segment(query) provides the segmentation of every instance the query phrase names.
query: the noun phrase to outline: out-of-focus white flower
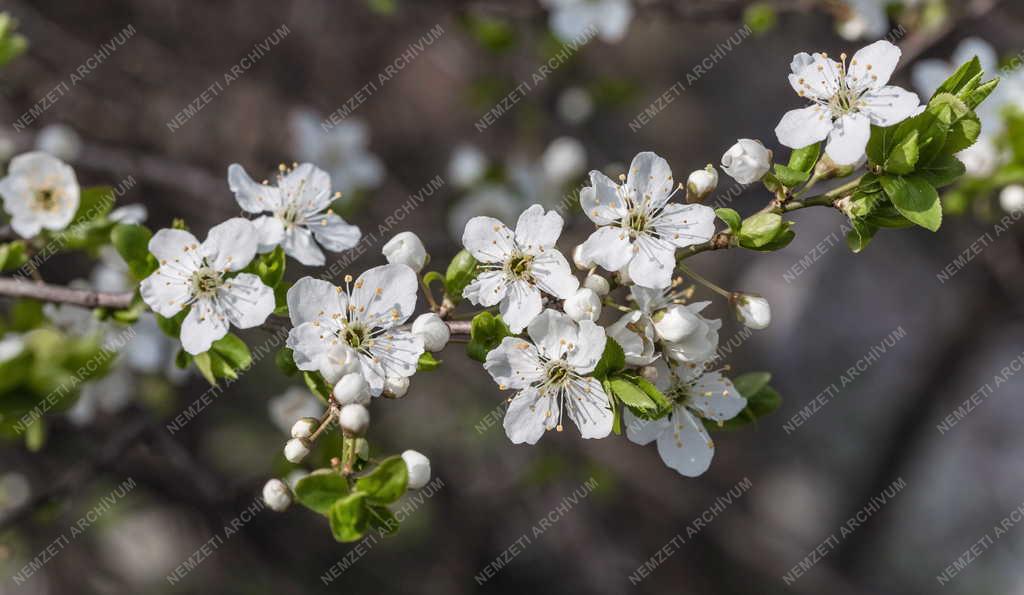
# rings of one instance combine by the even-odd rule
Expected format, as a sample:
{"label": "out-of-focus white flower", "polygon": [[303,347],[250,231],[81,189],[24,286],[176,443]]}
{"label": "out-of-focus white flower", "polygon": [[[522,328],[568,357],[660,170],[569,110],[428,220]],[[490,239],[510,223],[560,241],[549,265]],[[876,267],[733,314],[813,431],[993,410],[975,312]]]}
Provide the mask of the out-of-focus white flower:
{"label": "out-of-focus white flower", "polygon": [[750,328],[756,330],[761,330],[767,328],[771,321],[771,310],[769,302],[761,296],[746,294],[734,294],[732,299],[734,306],[737,318],[741,323]]}
{"label": "out-of-focus white flower", "polygon": [[136,383],[127,366],[115,364],[110,372],[100,378],[88,381],[82,384],[78,399],[68,412],[68,419],[76,426],[85,426],[94,422],[99,415],[109,416],[115,414],[123,409],[133,401],[135,396]]}
{"label": "out-of-focus white flower", "polygon": [[368,404],[371,398],[370,393],[370,388],[363,374],[356,372],[345,374],[335,385],[332,394],[335,401],[342,406],[354,403],[363,405]]}
{"label": "out-of-focus white flower", "polygon": [[314,163],[328,172],[335,188],[343,192],[376,188],[384,181],[384,166],[380,159],[369,151],[369,130],[365,122],[355,118],[349,118],[324,130],[317,114],[309,110],[299,110],[290,116],[289,123],[293,138],[295,153],[299,160]]}
{"label": "out-of-focus white flower", "polygon": [[513,443],[535,444],[547,429],[562,429],[563,410],[580,430],[582,438],[604,438],[611,432],[614,415],[610,409],[608,397],[599,381],[588,375],[593,371],[602,355],[607,339],[603,328],[588,320],[577,323],[563,313],[548,309],[530,323],[527,332],[532,342],[516,337],[506,337],[499,346],[488,353],[484,366],[501,389],[518,391],[510,401],[504,420],[506,434]]}
{"label": "out-of-focus white flower", "polygon": [[448,165],[448,177],[455,186],[462,188],[470,187],[482,179],[486,171],[488,163],[487,157],[478,147],[468,144],[460,144],[454,150]]}
{"label": "out-of-focus white flower", "polygon": [[589,118],[592,114],[594,110],[594,102],[592,97],[588,91],[581,87],[575,86],[568,88],[559,95],[557,102],[557,110],[561,118],[565,121],[571,124],[580,124]]}
{"label": "out-of-focus white flower", "polygon": [[289,432],[296,421],[302,418],[318,418],[324,411],[324,404],[306,388],[292,386],[279,396],[272,398],[268,403],[268,411],[271,421],[283,432]]}
{"label": "out-of-focus white flower", "polygon": [[984,177],[991,175],[1001,163],[1002,157],[999,149],[994,142],[991,135],[981,134],[974,144],[958,153],[957,157],[963,162],[967,176]]}
{"label": "out-of-focus white flower", "polygon": [[428,259],[426,250],[420,238],[414,232],[403,231],[391,238],[382,248],[382,252],[388,262],[392,264],[403,264],[411,268],[418,273],[422,270]]}
{"label": "out-of-focus white flower", "polygon": [[1020,211],[1024,211],[1024,186],[1018,185],[1010,185],[1003,188],[999,196],[1000,205],[1004,211],[1011,213]]}
{"label": "out-of-focus white flower", "polygon": [[9,332],[0,337],[0,363],[10,361],[23,353],[26,347],[24,337],[21,333]]}
{"label": "out-of-focus white flower", "polygon": [[861,39],[876,39],[885,35],[888,29],[888,19],[884,0],[842,0],[843,10],[837,24],[837,31],[840,36],[849,41],[853,41]]}
{"label": "out-of-focus white flower", "polygon": [[406,465],[408,472],[408,489],[419,489],[425,486],[430,481],[431,473],[430,461],[427,457],[414,450],[407,450],[402,453],[402,458]]}
{"label": "out-of-focus white flower", "polygon": [[283,512],[289,507],[292,501],[292,496],[290,487],[279,479],[271,479],[264,486],[262,492],[262,496],[265,503],[273,510],[277,512]]}
{"label": "out-of-focus white flower", "polygon": [[541,158],[542,169],[547,179],[555,185],[560,185],[580,175],[586,167],[586,150],[580,141],[571,137],[559,137],[552,141],[545,150]]}
{"label": "out-of-focus white flower", "polygon": [[79,206],[80,190],[74,170],[59,159],[45,152],[36,151],[18,155],[11,160],[6,177],[0,180],[0,196],[3,200],[3,208],[11,217],[11,227],[17,234],[26,239],[34,237],[43,229],[57,231],[65,229],[73,218]]}
{"label": "out-of-focus white flower", "polygon": [[36,148],[62,160],[72,162],[78,159],[81,152],[82,142],[77,132],[69,126],[62,124],[51,124],[44,127],[39,133],[36,139]]}
{"label": "out-of-focus white flower", "polygon": [[574,294],[565,300],[563,304],[563,310],[569,317],[578,322],[584,320],[596,321],[600,317],[601,311],[601,299],[593,290],[586,288],[581,288]]}
{"label": "out-of-focus white flower", "polygon": [[31,487],[27,479],[23,474],[16,472],[7,472],[0,476],[0,518],[4,517],[10,512],[19,508],[25,504],[29,499],[31,495]]}
{"label": "out-of-focus white flower", "polygon": [[161,266],[141,283],[141,295],[145,303],[155,312],[169,319],[185,308],[190,308],[181,328],[182,349],[193,355],[206,352],[213,343],[227,335],[230,325],[245,329],[261,325],[275,308],[274,292],[253,273],[240,273],[256,255],[258,243],[257,232],[252,223],[242,218],[233,218],[213,227],[202,244],[189,232],[177,229],[162,229],[149,241],[149,249]]}
{"label": "out-of-focus white flower", "polygon": [[578,43],[595,35],[604,41],[610,43],[616,43],[624,38],[634,14],[632,0],[541,0],[550,11],[549,24],[555,36],[565,43],[574,42]]}
{"label": "out-of-focus white flower", "polygon": [[431,312],[422,314],[416,318],[411,327],[411,331],[423,340],[424,347],[427,351],[434,352],[441,351],[447,344],[450,338],[450,330],[448,326],[437,314]]}
{"label": "out-of-focus white flower", "polygon": [[287,461],[297,464],[301,462],[310,452],[309,443],[304,439],[293,438],[287,441],[284,450],[284,455]]}
{"label": "out-of-focus white flower", "polygon": [[368,410],[364,405],[358,404],[349,404],[342,407],[338,415],[339,425],[346,435],[351,436],[359,437],[364,435],[370,423],[370,416]]}
{"label": "out-of-focus white flower", "polygon": [[0,163],[5,163],[12,157],[13,157],[17,149],[17,145],[12,137],[6,134],[0,134]]}
{"label": "out-of-focus white flower", "polygon": [[111,222],[130,224],[140,224],[146,221],[148,217],[148,210],[146,206],[142,204],[130,204],[115,209],[109,213],[108,218]]}
{"label": "out-of-focus white flower", "polygon": [[513,221],[519,216],[521,200],[504,186],[496,184],[487,184],[473,191],[458,201],[451,209],[448,216],[448,229],[451,236],[455,238],[461,238],[467,223],[476,216],[485,216],[504,221]]}

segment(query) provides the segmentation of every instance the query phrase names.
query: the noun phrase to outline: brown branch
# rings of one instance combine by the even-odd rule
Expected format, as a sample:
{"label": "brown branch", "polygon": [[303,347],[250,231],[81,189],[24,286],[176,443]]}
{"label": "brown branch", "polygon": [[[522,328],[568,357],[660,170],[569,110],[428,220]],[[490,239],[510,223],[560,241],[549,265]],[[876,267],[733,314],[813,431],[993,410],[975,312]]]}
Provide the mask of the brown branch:
{"label": "brown branch", "polygon": [[24,281],[3,277],[0,281],[0,296],[14,298],[26,298],[53,303],[74,305],[89,308],[101,308],[124,309],[130,307],[133,299],[133,293],[108,293],[77,289],[62,286]]}

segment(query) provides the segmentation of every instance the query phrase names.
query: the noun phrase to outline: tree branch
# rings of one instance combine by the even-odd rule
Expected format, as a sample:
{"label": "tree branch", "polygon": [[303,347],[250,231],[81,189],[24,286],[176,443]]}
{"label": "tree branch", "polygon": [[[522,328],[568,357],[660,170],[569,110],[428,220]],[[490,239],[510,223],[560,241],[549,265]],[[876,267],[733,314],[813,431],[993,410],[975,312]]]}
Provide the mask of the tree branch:
{"label": "tree branch", "polygon": [[43,283],[30,282],[9,278],[0,278],[0,296],[14,298],[26,298],[53,303],[74,305],[89,308],[101,308],[124,309],[130,307],[133,299],[133,293],[109,293],[78,289]]}

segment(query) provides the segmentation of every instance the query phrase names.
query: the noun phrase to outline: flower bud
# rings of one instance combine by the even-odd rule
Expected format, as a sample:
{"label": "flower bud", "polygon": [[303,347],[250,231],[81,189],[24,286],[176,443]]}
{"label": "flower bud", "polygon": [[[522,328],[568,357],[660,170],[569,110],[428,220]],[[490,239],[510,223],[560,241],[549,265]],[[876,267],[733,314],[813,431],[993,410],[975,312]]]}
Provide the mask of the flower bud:
{"label": "flower bud", "polygon": [[397,234],[383,246],[382,251],[389,264],[405,264],[418,273],[426,264],[428,257],[423,244],[416,234],[406,231]]}
{"label": "flower bud", "polygon": [[368,441],[364,438],[359,438],[355,440],[355,449],[357,456],[361,459],[365,461],[369,461],[369,445]]}
{"label": "flower bud", "polygon": [[450,338],[450,331],[446,323],[436,314],[432,313],[425,313],[416,318],[411,327],[412,333],[418,336],[422,339],[426,351],[431,352],[436,352],[442,350],[448,342]]}
{"label": "flower bud", "polygon": [[292,501],[292,494],[290,488],[282,480],[274,478],[268,481],[264,486],[262,492],[262,496],[264,501],[268,507],[277,512],[283,512],[289,507]]}
{"label": "flower bud", "polygon": [[641,377],[651,382],[653,382],[657,380],[659,374],[657,368],[654,366],[648,365],[640,368],[639,372]]}
{"label": "flower bud", "polygon": [[814,176],[820,180],[826,180],[850,175],[859,166],[858,164],[846,165],[840,165],[834,162],[827,154],[822,154],[814,168]]}
{"label": "flower bud", "polygon": [[319,420],[312,417],[303,417],[296,421],[291,428],[291,434],[292,438],[304,439],[310,437],[314,432],[319,424]]}
{"label": "flower bud", "polygon": [[762,297],[755,295],[738,293],[732,295],[732,300],[734,304],[737,319],[746,326],[752,329],[758,330],[766,328],[770,324],[771,318],[770,304]]}
{"label": "flower bud", "polygon": [[576,246],[573,251],[573,261],[578,270],[588,270],[594,267],[595,263],[584,258],[583,255],[583,244]]}
{"label": "flower bud", "polygon": [[307,440],[300,438],[294,438],[287,441],[284,450],[284,456],[288,461],[296,464],[302,461],[310,452],[309,444]]}
{"label": "flower bud", "polygon": [[608,294],[610,290],[610,285],[607,279],[600,275],[594,274],[590,274],[585,278],[583,285],[586,288],[591,290],[599,296],[604,296]]}
{"label": "flower bud", "polygon": [[654,325],[657,336],[660,340],[670,343],[677,343],[698,329],[699,321],[691,311],[682,305],[672,304],[654,317]]}
{"label": "flower bud", "polygon": [[398,399],[405,396],[410,386],[410,378],[399,376],[389,376],[385,378],[384,387],[384,392],[385,396]]}
{"label": "flower bud", "polygon": [[359,437],[365,434],[365,432],[370,422],[370,416],[367,408],[361,404],[349,404],[342,407],[339,413],[339,424],[341,428],[346,435]]}
{"label": "flower bud", "polygon": [[688,178],[686,188],[686,201],[689,203],[697,203],[701,202],[717,188],[718,180],[718,173],[712,164],[708,164],[704,169],[693,171]]}
{"label": "flower bud", "polygon": [[354,403],[364,405],[370,403],[370,387],[362,374],[358,372],[345,374],[335,385],[333,391],[333,398],[338,404],[343,406]]}
{"label": "flower bud", "polygon": [[722,156],[721,165],[726,173],[742,184],[749,184],[759,181],[771,168],[772,154],[760,141],[749,139],[740,139]]}
{"label": "flower bud", "polygon": [[568,316],[574,320],[579,321],[586,320],[595,321],[600,317],[601,311],[601,298],[592,290],[587,288],[577,289],[576,293],[565,300],[563,305],[563,309]]}
{"label": "flower bud", "polygon": [[414,450],[405,450],[401,456],[408,469],[408,488],[413,489],[419,489],[423,487],[430,481],[431,473],[430,463],[429,459],[422,454]]}
{"label": "flower bud", "polygon": [[359,372],[361,368],[358,353],[348,345],[339,343],[330,348],[320,359],[318,369],[329,384],[335,384],[344,376],[351,373]]}
{"label": "flower bud", "polygon": [[1014,184],[1003,188],[999,196],[999,202],[1002,209],[1009,213],[1012,213],[1024,210],[1024,186]]}

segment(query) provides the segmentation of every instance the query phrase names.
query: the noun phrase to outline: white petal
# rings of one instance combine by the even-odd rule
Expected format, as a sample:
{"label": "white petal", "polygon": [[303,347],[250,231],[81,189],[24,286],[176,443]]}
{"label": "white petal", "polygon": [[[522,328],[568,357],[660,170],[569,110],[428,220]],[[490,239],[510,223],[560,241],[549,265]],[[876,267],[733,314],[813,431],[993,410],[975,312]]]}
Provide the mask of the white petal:
{"label": "white petal", "polygon": [[846,78],[850,87],[855,89],[862,88],[878,89],[886,85],[894,71],[902,53],[899,47],[886,40],[879,40],[857,51],[851,59]]}
{"label": "white petal", "polygon": [[581,253],[584,260],[595,263],[609,271],[615,272],[619,270],[629,262],[633,254],[628,232],[619,227],[608,226],[599,228],[582,244]]}
{"label": "white petal", "polygon": [[702,423],[682,406],[678,406],[673,412],[670,429],[660,435],[657,439],[658,452],[665,464],[685,476],[692,477],[699,476],[707,470],[714,455],[714,446]]}
{"label": "white petal", "polygon": [[888,86],[863,94],[861,101],[866,105],[860,111],[869,117],[872,124],[884,127],[898,123],[914,115],[920,106],[920,100],[916,94],[895,86]]}
{"label": "white petal", "polygon": [[544,433],[546,429],[553,429],[557,423],[558,409],[555,399],[552,395],[540,396],[534,388],[526,388],[518,393],[509,403],[503,423],[508,438],[515,444],[525,443],[534,445]]}
{"label": "white petal", "polygon": [[615,340],[624,351],[626,364],[639,366],[650,364],[655,358],[653,338],[653,331],[649,319],[642,312],[634,310],[625,314],[617,321],[607,328],[607,336]]}
{"label": "white petal", "polygon": [[348,296],[337,287],[326,281],[307,276],[298,280],[287,292],[287,303],[292,324],[296,327],[304,323],[318,320],[329,319],[336,316],[344,319],[348,302]]}
{"label": "white petal", "polygon": [[601,384],[597,379],[590,377],[583,377],[570,383],[566,388],[564,397],[565,405],[568,415],[575,423],[580,430],[582,437],[586,439],[595,438],[604,438],[611,433],[614,420],[614,414],[610,408],[608,398]]}
{"label": "white petal", "polygon": [[306,224],[317,240],[325,248],[333,252],[340,252],[355,247],[361,238],[361,233],[359,227],[349,224],[338,215],[330,213],[306,218]]}
{"label": "white petal", "polygon": [[258,239],[258,252],[263,253],[271,251],[284,240],[285,234],[285,230],[281,220],[273,216],[262,216],[251,221],[256,230]]}
{"label": "white petal", "polygon": [[531,322],[527,330],[528,334],[543,356],[549,359],[558,359],[565,353],[570,343],[577,343],[578,326],[567,314],[550,309],[546,309]]}
{"label": "white petal", "polygon": [[280,179],[279,186],[281,188],[283,204],[294,204],[304,213],[317,213],[327,208],[331,201],[331,183],[330,176],[323,170],[310,163],[302,163]]}
{"label": "white petal", "polygon": [[747,406],[747,400],[739,394],[731,381],[725,378],[719,372],[709,372],[698,378],[691,388],[686,401],[687,406],[699,412],[703,417],[717,421],[723,421],[731,419],[741,412]]}
{"label": "white petal", "polygon": [[592,372],[603,354],[607,340],[604,328],[589,320],[583,320],[578,323],[578,334],[572,350],[568,353],[567,361],[577,373],[584,374]]}
{"label": "white petal", "polygon": [[666,203],[673,189],[674,183],[671,170],[666,160],[652,152],[641,152],[635,156],[629,168],[627,176],[626,185],[637,204],[646,200],[651,209],[660,207]]}
{"label": "white petal", "polygon": [[840,165],[851,165],[857,163],[865,154],[866,146],[870,136],[870,121],[866,116],[859,114],[849,114],[843,116],[835,122],[835,127],[831,133],[826,148],[826,154],[836,163]]}
{"label": "white petal", "polygon": [[293,327],[289,332],[286,342],[286,346],[293,350],[293,358],[298,369],[308,371],[316,371],[323,355],[328,352],[333,340],[333,334],[329,337],[322,326],[317,326],[312,322],[306,322]]}
{"label": "white petal", "polygon": [[792,148],[802,148],[825,139],[833,127],[830,112],[821,105],[813,105],[805,108],[790,110],[784,115],[775,130],[778,140],[782,145]]}
{"label": "white petal", "polygon": [[479,275],[464,289],[463,296],[473,304],[488,307],[494,306],[503,300],[506,295],[508,283],[503,272],[499,271],[487,271]]}
{"label": "white petal", "polygon": [[240,164],[235,163],[230,165],[228,169],[228,179],[229,187],[234,194],[239,205],[245,212],[256,213],[276,210],[282,206],[281,199],[281,192],[277,187],[256,183]]}
{"label": "white petal", "polygon": [[143,300],[153,311],[164,317],[171,317],[180,312],[190,297],[191,281],[174,272],[170,267],[162,267],[141,282],[140,287],[140,293]]}
{"label": "white petal", "polygon": [[404,323],[414,312],[417,298],[418,282],[416,273],[404,264],[388,264],[371,268],[358,277],[353,285],[350,301],[353,315],[372,327],[388,328]]}
{"label": "white petal", "polygon": [[307,229],[295,226],[286,231],[282,244],[285,253],[306,266],[320,266],[324,264],[325,258],[321,249],[317,246],[312,233]]}
{"label": "white petal", "polygon": [[513,233],[503,223],[491,217],[481,216],[470,219],[466,225],[463,237],[463,245],[478,261],[486,263],[495,263],[504,262],[514,250],[515,246]]}
{"label": "white petal", "polygon": [[675,266],[675,248],[663,241],[657,241],[646,235],[641,235],[634,245],[635,251],[628,270],[631,279],[638,285],[645,287],[658,289],[669,287]]}
{"label": "white petal", "polygon": [[386,377],[409,377],[416,373],[419,358],[424,352],[423,338],[408,331],[392,329],[374,338],[372,347],[370,349],[371,353],[383,368]]}
{"label": "white petal", "polygon": [[557,212],[553,211],[546,212],[541,205],[535,204],[524,211],[520,216],[516,224],[515,239],[521,249],[530,254],[538,254],[544,249],[553,249],[561,233],[563,225],[563,219]]}
{"label": "white petal", "polygon": [[600,226],[609,224],[625,216],[627,210],[624,202],[619,194],[618,185],[601,172],[597,171],[590,171],[591,185],[582,189],[580,195],[580,204],[583,211],[593,222]]}
{"label": "white petal", "polygon": [[232,218],[211,228],[206,239],[200,247],[200,253],[215,270],[222,271],[237,271],[246,267],[256,255],[259,243],[256,229],[250,221],[242,218]]}
{"label": "white petal", "polygon": [[655,289],[634,285],[630,289],[630,294],[640,310],[648,315],[652,314],[657,310],[667,305],[669,302],[663,289]]}
{"label": "white petal", "polygon": [[839,87],[839,76],[841,65],[837,62],[827,58],[818,52],[812,55],[802,53],[794,56],[791,66],[793,73],[788,76],[792,88],[801,96],[816,99],[827,100],[835,94]]}
{"label": "white petal", "polygon": [[257,275],[249,273],[241,273],[226,281],[218,292],[218,296],[223,310],[231,324],[242,329],[255,327],[261,325],[273,311],[275,307],[275,299],[273,289],[263,283]]}
{"label": "white petal", "polygon": [[508,286],[505,298],[500,304],[499,309],[503,320],[514,334],[518,334],[540,314],[543,308],[540,290],[525,281],[515,281]]}
{"label": "white petal", "polygon": [[382,363],[364,353],[359,353],[362,374],[370,387],[371,396],[377,397],[382,394],[385,386],[386,374]]}
{"label": "white petal", "polygon": [[671,423],[669,419],[665,418],[654,420],[647,420],[636,416],[626,407],[623,414],[623,423],[625,427],[627,438],[634,443],[640,445],[646,445],[655,440],[660,435],[664,433],[671,432]]}
{"label": "white petal", "polygon": [[161,229],[150,240],[148,246],[149,250],[163,267],[165,261],[178,263],[191,273],[198,269],[200,256],[198,252],[199,242],[191,233],[176,229]]}
{"label": "white petal", "polygon": [[488,353],[483,367],[488,371],[496,383],[503,389],[521,389],[542,378],[543,371],[538,358],[538,351],[534,345],[518,337],[505,337],[500,345]]}
{"label": "white petal", "polygon": [[711,239],[715,231],[715,214],[713,209],[705,205],[699,204],[679,204],[673,203],[665,206],[661,212],[651,223],[660,238],[677,247],[685,247],[705,242]]}
{"label": "white petal", "polygon": [[42,224],[34,215],[12,215],[11,224],[13,231],[23,238],[32,238],[39,234],[42,228]]}
{"label": "white petal", "polygon": [[544,292],[562,299],[566,299],[573,295],[579,288],[579,281],[572,273],[569,263],[561,253],[553,248],[534,258],[530,266],[530,270],[536,281],[536,285]]}
{"label": "white petal", "polygon": [[182,324],[180,336],[183,348],[188,354],[196,355],[208,351],[214,342],[224,337],[228,331],[228,322],[223,314],[214,308],[210,300],[204,299],[194,303]]}

